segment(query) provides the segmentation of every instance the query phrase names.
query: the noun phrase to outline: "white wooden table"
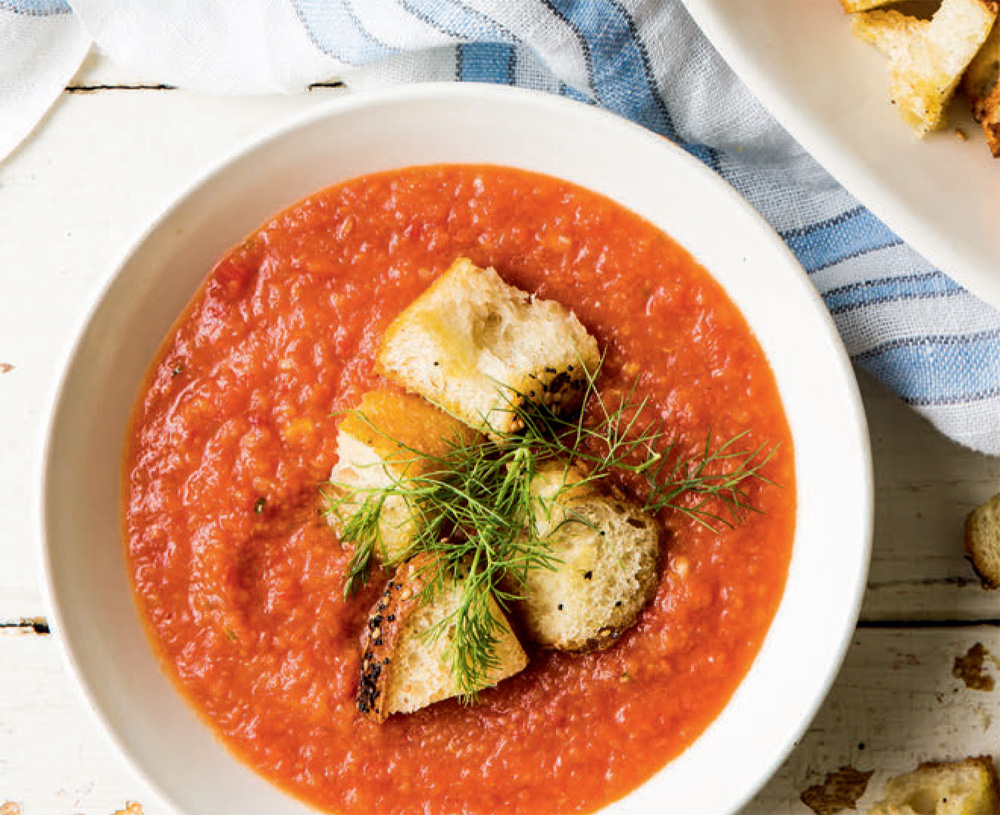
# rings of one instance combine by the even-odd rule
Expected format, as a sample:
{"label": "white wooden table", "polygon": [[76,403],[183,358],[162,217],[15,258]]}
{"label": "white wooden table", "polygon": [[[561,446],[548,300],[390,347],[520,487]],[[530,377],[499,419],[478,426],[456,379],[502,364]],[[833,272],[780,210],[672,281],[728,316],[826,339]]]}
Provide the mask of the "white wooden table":
{"label": "white wooden table", "polygon": [[[169,811],[126,766],[90,715],[61,662],[58,643],[47,632],[36,564],[39,534],[33,508],[44,416],[59,362],[85,313],[129,239],[196,173],[272,122],[323,102],[343,89],[318,87],[298,95],[248,98],[212,98],[164,88],[153,79],[125,75],[93,55],[31,138],[0,167],[0,549],[0,813],[109,815],[133,800],[149,815]],[[886,775],[906,770],[922,760],[952,759],[985,752],[1000,758],[1000,690],[973,689],[953,673],[955,662],[978,643],[1000,658],[1000,592],[984,592],[964,558],[961,543],[964,514],[1000,489],[1000,460],[976,455],[949,442],[865,374],[859,374],[873,440],[877,489],[874,553],[861,620],[840,676],[812,726],[773,779],[744,810],[744,815],[809,814],[800,794],[844,765],[875,773],[859,806],[870,804]],[[987,680],[1000,671],[986,659]]]}

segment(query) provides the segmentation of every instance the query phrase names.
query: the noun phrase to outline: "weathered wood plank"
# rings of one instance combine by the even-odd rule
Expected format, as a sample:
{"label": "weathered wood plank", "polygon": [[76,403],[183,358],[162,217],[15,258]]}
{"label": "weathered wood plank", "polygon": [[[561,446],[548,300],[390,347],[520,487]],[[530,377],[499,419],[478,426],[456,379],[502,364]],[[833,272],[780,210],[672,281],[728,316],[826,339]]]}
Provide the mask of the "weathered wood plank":
{"label": "weathered wood plank", "polygon": [[109,815],[125,806],[126,801],[139,801],[148,815],[158,815],[169,811],[137,777],[118,754],[91,715],[64,667],[56,645],[51,636],[27,635],[0,628],[0,806],[9,802],[19,805],[23,815],[53,815],[60,813],[87,815]]}
{"label": "weathered wood plank", "polygon": [[927,422],[869,376],[860,377],[871,434],[876,485],[876,505],[873,555],[862,615],[865,620],[948,619],[983,620],[1000,618],[1000,593],[983,591],[966,559],[962,541],[965,515],[1000,489],[1000,459],[976,454],[938,434]]}
{"label": "weathered wood plank", "polygon": [[159,78],[140,75],[133,71],[120,67],[103,55],[95,46],[90,51],[74,77],[68,83],[69,88],[104,86],[109,86],[113,87],[146,84],[162,85]]}
{"label": "weathered wood plank", "polygon": [[[846,765],[875,773],[861,804],[868,805],[876,796],[887,775],[906,771],[922,760],[957,758],[982,752],[1000,756],[1000,691],[972,690],[952,674],[955,661],[979,641],[992,653],[1000,656],[1000,628],[991,626],[903,630],[859,629],[835,686],[802,740],[774,777],[743,811],[743,815],[810,815],[798,798],[804,789],[823,780],[825,774]],[[130,799],[142,803],[147,815],[166,813],[166,808],[129,769],[91,719],[63,667],[53,636],[3,634],[0,630],[0,802],[19,802],[25,815],[71,812],[83,815],[109,815]],[[787,681],[795,681],[793,667]],[[1000,681],[1000,670],[990,674]]]}
{"label": "weathered wood plank", "polygon": [[[855,636],[839,678],[808,732],[776,775],[744,810],[743,815],[799,815],[810,811],[798,800],[802,792],[842,766],[875,772],[862,802],[862,810],[876,799],[886,777],[908,771],[921,761],[958,759],[969,755],[990,754],[1000,759],[1000,689],[989,692],[971,689],[953,674],[955,659],[966,654],[975,643],[980,642],[993,654],[1000,656],[1000,626],[898,630],[860,629]],[[1000,672],[993,668],[992,674],[1000,687]]]}
{"label": "weathered wood plank", "polygon": [[[145,75],[112,62],[95,47],[91,50],[78,71],[68,84],[67,90],[71,93],[86,92],[90,90],[128,90],[143,86],[153,89],[167,90],[171,87],[164,84],[161,77]],[[323,85],[336,83],[337,79],[331,76],[324,81]]]}

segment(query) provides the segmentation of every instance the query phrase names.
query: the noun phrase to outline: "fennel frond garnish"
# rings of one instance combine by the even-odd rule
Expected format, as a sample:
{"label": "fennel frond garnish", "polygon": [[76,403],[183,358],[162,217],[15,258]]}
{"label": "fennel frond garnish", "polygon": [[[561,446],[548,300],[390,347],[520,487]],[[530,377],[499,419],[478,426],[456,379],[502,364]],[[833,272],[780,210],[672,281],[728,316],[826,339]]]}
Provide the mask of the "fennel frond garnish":
{"label": "fennel frond garnish", "polygon": [[[596,373],[586,379],[583,411],[563,418],[548,407],[529,403],[512,391],[508,407],[523,429],[469,442],[455,437],[444,456],[429,456],[404,445],[397,465],[421,461],[420,475],[392,480],[389,485],[376,487],[331,483],[337,490],[327,494],[328,511],[339,519],[342,541],[355,546],[344,583],[345,597],[369,582],[377,552],[385,552],[380,537],[380,515],[386,500],[396,495],[418,510],[421,523],[406,551],[382,562],[386,570],[419,553],[429,554],[434,565],[417,599],[428,603],[447,581],[462,586],[460,607],[426,633],[432,639],[450,631],[446,657],[464,701],[469,703],[497,663],[495,649],[501,624],[489,611],[490,596],[506,611],[520,596],[528,569],[552,569],[559,559],[536,529],[537,496],[532,495],[530,484],[540,465],[555,461],[582,469],[583,480],[573,482],[572,489],[589,482],[609,487],[622,477],[637,492],[636,503],[653,516],[666,510],[677,511],[712,529],[738,525],[754,510],[746,488],[754,480],[770,483],[762,471],[777,449],[764,444],[748,450],[740,445],[747,431],[716,445],[710,432],[696,455],[684,457],[679,441],[670,438],[663,419],[648,419],[653,407],[647,397],[639,397],[637,385],[611,399],[596,389]],[[391,441],[391,431],[374,428]]]}

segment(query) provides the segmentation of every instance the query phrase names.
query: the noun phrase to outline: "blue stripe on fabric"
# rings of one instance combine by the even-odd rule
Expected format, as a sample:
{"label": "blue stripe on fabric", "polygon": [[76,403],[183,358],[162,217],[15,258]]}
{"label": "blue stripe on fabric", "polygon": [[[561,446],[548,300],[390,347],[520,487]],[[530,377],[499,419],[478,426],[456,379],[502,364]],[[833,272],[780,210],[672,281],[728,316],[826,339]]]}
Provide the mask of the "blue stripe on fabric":
{"label": "blue stripe on fabric", "polygon": [[559,95],[563,96],[570,99],[590,105],[594,105],[598,104],[597,100],[591,98],[575,88],[563,82],[559,82]]}
{"label": "blue stripe on fabric", "polygon": [[477,9],[467,6],[459,0],[396,0],[397,4],[424,22],[442,32],[457,39],[472,42],[516,42],[516,38],[507,28]]}
{"label": "blue stripe on fabric", "polygon": [[828,263],[819,266],[811,270],[812,274],[818,272],[840,263],[860,258],[877,251],[881,251],[903,245],[903,240],[897,239],[896,241],[883,245],[867,248],[852,250],[841,256],[837,256],[833,258]]}
{"label": "blue stripe on fabric", "polygon": [[891,341],[868,351],[856,355],[852,358],[876,376],[910,404],[924,406],[957,404],[989,398],[996,393],[1000,366],[997,348],[1000,331],[995,329],[968,335],[916,337]]}
{"label": "blue stripe on fabric", "polygon": [[580,35],[586,43],[593,60],[594,86],[602,88],[602,101],[605,107],[676,141],[676,131],[657,87],[648,56],[633,19],[626,9],[614,0],[551,0],[550,4]]}
{"label": "blue stripe on fabric", "polygon": [[720,156],[720,151],[713,147],[709,147],[710,160],[709,165],[712,169],[720,175],[722,175]]}
{"label": "blue stripe on fabric", "polygon": [[780,234],[809,274],[847,259],[851,253],[868,252],[890,247],[900,242],[898,237],[865,208],[857,208],[829,221]]}
{"label": "blue stripe on fabric", "polygon": [[290,0],[312,43],[324,53],[347,65],[364,65],[400,53],[400,49],[381,41],[365,29],[346,0]]}
{"label": "blue stripe on fabric", "polygon": [[708,146],[701,144],[682,143],[680,146],[691,155],[698,159],[703,163],[711,167],[714,161],[713,151]]}
{"label": "blue stripe on fabric", "polygon": [[22,15],[36,17],[63,15],[72,13],[72,9],[65,0],[0,0],[0,9]]}
{"label": "blue stripe on fabric", "polygon": [[477,42],[458,45],[457,69],[459,78],[463,81],[499,84],[513,84],[516,66],[515,46],[503,43]]}
{"label": "blue stripe on fabric", "polygon": [[963,288],[938,271],[932,271],[926,273],[889,277],[863,281],[849,285],[832,289],[823,294],[823,299],[831,313],[840,314],[863,307],[897,301],[950,296],[964,292]]}
{"label": "blue stripe on fabric", "polygon": [[829,228],[859,216],[864,212],[864,207],[858,205],[831,218],[809,224],[805,226],[789,230],[785,230],[780,232],[781,237],[787,240],[791,238],[804,236],[816,231]]}
{"label": "blue stripe on fabric", "polygon": [[[582,30],[554,4],[553,0],[541,0],[551,13],[556,16],[571,30],[583,53],[585,62],[585,67],[589,89],[595,96],[598,102],[602,104],[602,91],[595,80],[593,55],[589,44]],[[586,95],[581,93],[579,101],[590,101]],[[570,96],[564,92],[560,89],[561,95]]]}
{"label": "blue stripe on fabric", "polygon": [[971,394],[966,394],[959,397],[940,397],[932,400],[910,399],[904,399],[905,402],[915,407],[939,407],[978,402],[996,398],[1000,395],[1000,386],[995,386],[988,389]]}

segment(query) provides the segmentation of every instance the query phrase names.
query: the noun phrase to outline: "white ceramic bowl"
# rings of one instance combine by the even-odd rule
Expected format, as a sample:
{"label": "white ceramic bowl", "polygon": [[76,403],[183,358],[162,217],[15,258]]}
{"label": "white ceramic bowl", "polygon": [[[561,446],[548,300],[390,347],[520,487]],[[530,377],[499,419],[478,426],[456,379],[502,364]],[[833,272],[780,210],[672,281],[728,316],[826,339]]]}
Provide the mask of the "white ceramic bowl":
{"label": "white ceramic bowl", "polygon": [[483,86],[445,85],[349,96],[259,139],[192,185],[136,242],[112,275],[66,365],[53,407],[42,482],[43,557],[53,625],[83,692],[124,755],[165,800],[184,813],[289,815],[313,810],[278,790],[233,757],[162,674],[133,604],[120,527],[120,456],[130,409],[148,365],[164,336],[216,259],[272,214],[320,188],[357,175],[408,165],[444,162],[486,162],[526,168],[563,178],[609,196],[655,223],[681,243],[719,280],[748,319],[773,367],[794,438],[797,475],[797,529],[787,585],[778,613],[752,668],[721,715],[689,749],[639,789],[606,810],[615,813],[653,813],[669,802],[672,811],[705,814],[734,812],[766,781],[809,723],[835,676],[854,628],[866,576],[871,535],[872,482],[866,426],[852,371],[828,314],[804,274],[775,234],[730,187],[676,146],[613,115],[551,96]]}

